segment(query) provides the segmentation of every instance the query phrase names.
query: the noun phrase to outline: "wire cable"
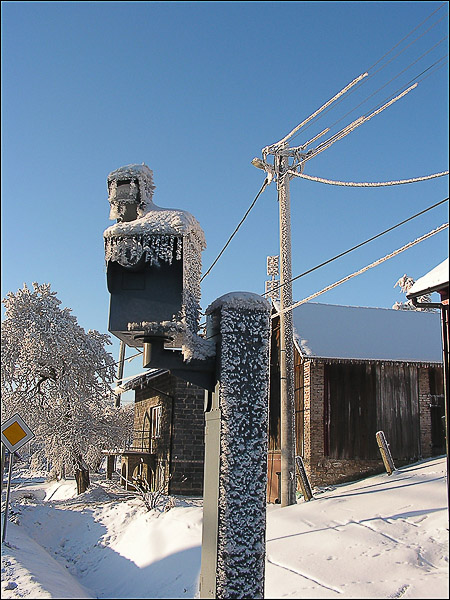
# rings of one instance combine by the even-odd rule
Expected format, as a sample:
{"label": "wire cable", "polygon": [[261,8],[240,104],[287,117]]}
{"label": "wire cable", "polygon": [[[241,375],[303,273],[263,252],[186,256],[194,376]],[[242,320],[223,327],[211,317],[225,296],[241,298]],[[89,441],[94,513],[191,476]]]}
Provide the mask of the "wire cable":
{"label": "wire cable", "polygon": [[[418,83],[427,78],[431,73],[425,77],[419,78],[447,57],[449,55],[445,55],[436,61],[401,87],[397,89],[394,93],[395,94],[413,82],[418,79],[418,81],[405,90],[396,97],[387,102],[383,107],[381,102],[374,108],[374,112],[370,114],[367,113],[345,127],[325,141],[320,144],[305,157],[302,162],[309,160],[324,150],[330,147],[332,144],[341,139],[353,131],[356,127],[369,120],[374,116],[401,98],[418,85]],[[334,125],[343,119],[338,119],[333,125]],[[437,68],[435,71],[445,65],[444,64]],[[388,99],[386,97],[382,102]]]}
{"label": "wire cable", "polygon": [[[328,129],[332,128],[355,110],[361,106],[370,99],[391,83],[423,58],[430,52],[448,38],[447,35],[438,42],[431,48],[410,64],[396,75],[359,103],[332,124],[330,125]],[[442,57],[432,65],[425,70],[427,70],[432,68],[436,64],[448,56],[448,54]],[[422,72],[409,82],[410,83],[426,71],[422,71]]]}
{"label": "wire cable", "polygon": [[397,180],[385,182],[347,182],[330,180],[323,178],[308,175],[292,171],[287,171],[290,175],[321,183],[339,186],[356,187],[378,187],[389,186],[413,183],[427,180],[443,176],[448,175],[450,171],[446,171],[426,176],[402,180]]}
{"label": "wire cable", "polygon": [[411,35],[418,29],[437,12],[443,8],[448,2],[444,2],[436,9],[423,21],[412,30],[386,53],[372,65],[366,70],[369,70],[373,68],[387,56],[397,47]]}
{"label": "wire cable", "polygon": [[439,227],[394,251],[361,269],[330,285],[300,301],[295,303],[272,315],[272,319],[283,313],[290,311],[299,306],[336,287],[356,276],[361,274],[395,256],[417,244],[448,228],[448,222]]}
{"label": "wire cable", "polygon": [[209,274],[224,252],[241,226],[256,203],[259,197],[268,185],[269,182],[267,178],[266,178],[261,188],[253,201],[241,220],[214,261],[204,275],[201,277],[200,282]]}
{"label": "wire cable", "polygon": [[387,102],[369,114],[363,115],[344,128],[327,140],[322,143],[302,160],[302,164],[311,159],[330,147],[333,144],[346,136],[359,126],[368,121],[402,98],[411,91],[417,87],[418,83],[416,82],[397,96],[392,98]]}
{"label": "wire cable", "polygon": [[[446,17],[445,16],[440,19],[432,26],[419,36],[405,48],[376,71],[372,73],[365,79],[357,83],[349,93],[337,100],[333,107],[328,106],[324,112],[313,121],[315,122],[310,122],[303,131],[304,131],[313,124],[314,124],[330,110],[334,108],[344,100],[345,100],[361,86],[368,82],[374,75],[382,70],[386,66],[396,58],[405,50]],[[369,72],[379,63],[404,41],[418,29],[437,12],[448,3],[444,3],[436,9],[423,21],[412,30],[379,59],[373,64],[365,71]],[[298,136],[299,132],[293,134],[292,139]],[[356,109],[358,107],[354,107],[350,112]]]}
{"label": "wire cable", "polygon": [[[382,107],[380,102],[375,108],[373,113],[363,115],[320,144],[305,157],[302,162],[309,160],[324,150],[328,148],[337,141],[341,139],[350,133],[360,125],[373,117],[408,93],[422,81],[432,74],[433,71],[429,73],[426,77],[419,78],[447,57],[449,55],[445,55],[417,75],[402,87],[397,89],[394,93],[398,92],[414,81],[418,79],[415,83],[396,97],[392,99],[383,106]],[[334,125],[343,119],[338,119],[333,125]],[[435,70],[435,71],[444,66],[445,63]],[[387,100],[387,96],[383,101]]]}
{"label": "wire cable", "polygon": [[293,136],[306,124],[310,121],[314,119],[317,115],[328,107],[339,98],[342,96],[350,89],[358,83],[364,78],[368,76],[367,71],[357,77],[323,105],[298,125],[289,133],[283,138],[279,141],[268,147],[278,147],[285,143],[289,139]]}
{"label": "wire cable", "polygon": [[441,205],[449,200],[449,197],[444,199],[413,215],[404,220],[373,236],[347,250],[342,252],[312,268],[289,280],[281,283],[275,288],[269,292],[264,293],[263,296],[278,290],[285,285],[303,277],[336,260],[365,245],[366,244],[382,236],[408,222],[416,218]]}

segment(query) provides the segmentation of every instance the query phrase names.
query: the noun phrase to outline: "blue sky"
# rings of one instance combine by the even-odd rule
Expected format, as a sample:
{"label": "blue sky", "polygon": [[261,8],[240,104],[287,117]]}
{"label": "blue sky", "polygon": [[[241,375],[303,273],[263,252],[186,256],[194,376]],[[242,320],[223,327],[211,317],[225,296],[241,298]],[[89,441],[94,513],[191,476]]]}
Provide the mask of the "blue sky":
{"label": "blue sky", "polygon": [[[448,53],[448,3],[432,2],[2,2],[2,296],[32,282],[50,282],[64,306],[70,306],[82,327],[107,331],[108,306],[102,233],[110,225],[106,186],[107,173],[125,164],[145,162],[153,171],[156,187],[154,202],[160,206],[181,208],[195,215],[205,231],[208,246],[203,255],[204,272],[212,263],[260,189],[265,175],[249,162],[266,146],[279,140],[358,75],[370,69],[364,84],[293,140],[290,145],[299,145],[329,125],[334,132],[388,99],[402,86],[434,64],[410,94],[306,164],[306,174],[348,181],[384,181],[428,175],[448,169],[448,59],[437,62]],[[297,179],[291,181],[293,276],[300,273],[448,196],[448,176],[415,184],[376,189],[343,188]],[[267,256],[278,254],[278,207],[274,183],[262,195],[219,262],[202,283],[202,308],[229,291],[264,292]],[[405,300],[394,284],[405,272],[416,280],[448,256],[448,236],[445,231],[318,298],[317,302],[390,308],[396,300]],[[293,296],[298,301],[448,221],[448,203],[444,205],[294,283]],[[435,11],[434,15],[373,68],[369,68]]]}

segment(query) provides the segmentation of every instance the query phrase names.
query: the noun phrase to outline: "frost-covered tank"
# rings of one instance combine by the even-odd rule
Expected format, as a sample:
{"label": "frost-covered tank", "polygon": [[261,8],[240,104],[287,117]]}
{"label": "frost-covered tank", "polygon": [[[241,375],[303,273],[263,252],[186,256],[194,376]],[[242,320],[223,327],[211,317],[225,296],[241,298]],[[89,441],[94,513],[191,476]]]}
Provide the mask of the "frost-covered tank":
{"label": "frost-covered tank", "polygon": [[152,201],[154,188],[152,171],[144,164],[132,164],[120,168],[110,173],[107,179],[111,219],[116,219],[117,223],[105,230],[104,235],[108,288],[111,295],[108,330],[131,347],[142,347],[144,339],[163,339],[166,346],[182,347],[184,359],[201,358],[205,350],[205,340],[198,338],[200,299],[201,253],[206,246],[204,234],[197,220],[187,211],[157,207]]}

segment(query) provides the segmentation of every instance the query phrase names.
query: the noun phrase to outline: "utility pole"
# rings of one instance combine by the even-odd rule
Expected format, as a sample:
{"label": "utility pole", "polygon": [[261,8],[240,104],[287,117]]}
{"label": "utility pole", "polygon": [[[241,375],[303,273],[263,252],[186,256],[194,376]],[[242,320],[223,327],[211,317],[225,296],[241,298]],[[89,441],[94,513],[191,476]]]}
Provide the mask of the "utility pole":
{"label": "utility pole", "polygon": [[283,312],[283,309],[292,305],[292,284],[291,239],[290,198],[289,176],[287,172],[289,168],[289,157],[287,153],[287,143],[275,156],[275,170],[277,174],[277,184],[279,208],[280,246],[280,378],[280,405],[281,453],[281,506],[284,507],[294,504],[296,500],[295,477],[295,410],[294,387],[293,358],[293,336],[292,311]]}
{"label": "utility pole", "polygon": [[[357,77],[297,126],[281,140],[262,149],[262,160],[256,157],[251,161],[254,166],[266,172],[266,186],[276,177],[277,184],[279,207],[280,233],[280,368],[281,436],[281,506],[287,506],[296,503],[296,493],[295,477],[296,468],[295,459],[295,419],[292,310],[288,310],[292,305],[291,235],[289,181],[291,176],[302,174],[306,162],[313,158],[349,134],[358,127],[380,113],[414,89],[417,82],[369,114],[363,115],[314,148],[306,152],[306,148],[331,130],[326,128],[307,141],[296,147],[289,148],[288,140],[299,133],[300,129],[309,123],[353,87],[369,75],[365,72]],[[269,154],[274,157],[273,166],[267,162]],[[292,164],[288,163],[292,158]]]}

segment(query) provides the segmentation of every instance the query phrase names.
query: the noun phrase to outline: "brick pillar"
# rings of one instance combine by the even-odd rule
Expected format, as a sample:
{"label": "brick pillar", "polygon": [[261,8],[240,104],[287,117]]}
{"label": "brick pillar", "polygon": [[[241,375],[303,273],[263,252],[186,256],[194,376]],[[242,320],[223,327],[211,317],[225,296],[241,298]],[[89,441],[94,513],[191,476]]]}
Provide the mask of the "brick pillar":
{"label": "brick pillar", "polygon": [[430,395],[430,387],[428,371],[426,368],[418,368],[419,403],[420,435],[420,440],[421,454],[423,458],[431,457],[432,452],[431,415],[429,393]]}

